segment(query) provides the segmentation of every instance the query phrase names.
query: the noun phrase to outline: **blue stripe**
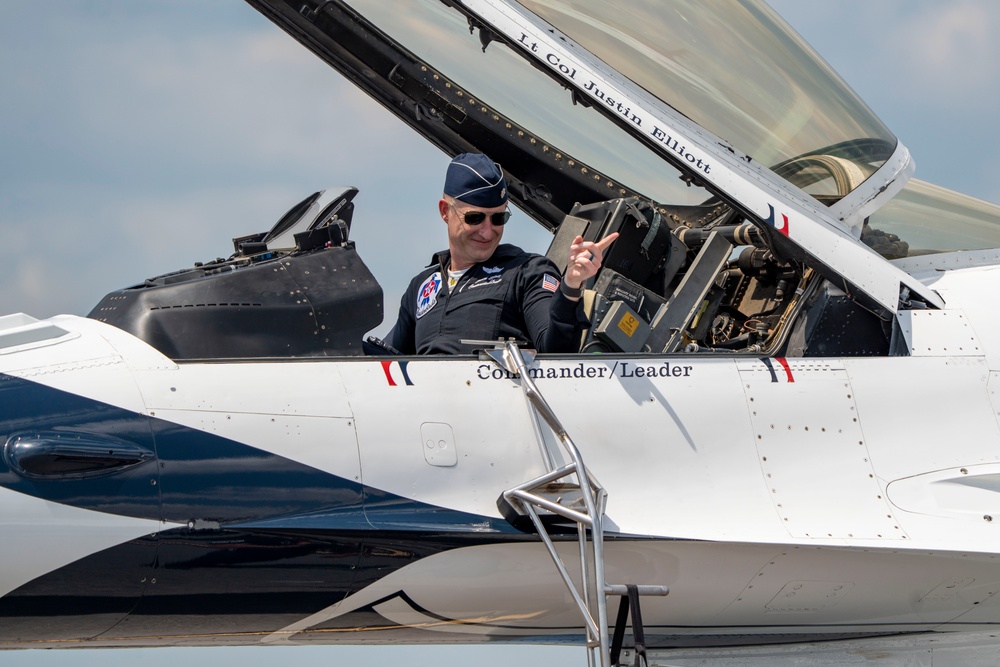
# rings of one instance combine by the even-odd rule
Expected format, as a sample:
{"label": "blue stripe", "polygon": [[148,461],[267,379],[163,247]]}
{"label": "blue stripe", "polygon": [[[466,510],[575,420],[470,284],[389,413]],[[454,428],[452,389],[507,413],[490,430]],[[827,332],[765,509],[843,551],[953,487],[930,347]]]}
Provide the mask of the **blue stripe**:
{"label": "blue stripe", "polygon": [[[25,494],[81,508],[138,518],[184,523],[194,520],[249,528],[301,528],[333,530],[362,530],[379,529],[518,534],[506,521],[449,510],[409,500],[226,438],[133,412],[16,377],[0,374],[0,442],[6,442],[11,435],[31,431],[66,431],[120,439],[156,452],[155,459],[118,473],[83,479],[28,479],[13,472],[6,461],[0,461],[0,485]],[[356,447],[354,440],[330,446]]]}

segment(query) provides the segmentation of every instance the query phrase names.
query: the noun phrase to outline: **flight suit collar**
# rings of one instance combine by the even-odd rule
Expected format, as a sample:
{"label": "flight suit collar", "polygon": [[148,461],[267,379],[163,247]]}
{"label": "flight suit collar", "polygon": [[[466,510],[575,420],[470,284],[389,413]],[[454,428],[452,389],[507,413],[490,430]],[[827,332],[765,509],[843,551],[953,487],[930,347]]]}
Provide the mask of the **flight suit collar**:
{"label": "flight suit collar", "polygon": [[[518,247],[511,244],[500,244],[489,259],[474,265],[469,269],[472,270],[484,264],[494,264],[505,261],[524,252]],[[446,249],[437,252],[432,256],[431,261],[426,268],[438,266],[442,271],[446,271],[450,261],[450,251]]]}

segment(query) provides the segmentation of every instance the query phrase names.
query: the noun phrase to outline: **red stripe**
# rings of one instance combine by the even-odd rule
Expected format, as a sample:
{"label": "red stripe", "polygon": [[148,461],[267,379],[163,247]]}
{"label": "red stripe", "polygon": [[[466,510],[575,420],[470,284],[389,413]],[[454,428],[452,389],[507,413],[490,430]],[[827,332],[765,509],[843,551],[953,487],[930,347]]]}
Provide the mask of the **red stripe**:
{"label": "red stripe", "polygon": [[390,387],[391,386],[397,386],[392,377],[390,373],[390,366],[393,361],[382,361],[381,364],[387,380]]}
{"label": "red stripe", "polygon": [[784,369],[786,373],[787,381],[792,384],[795,381],[792,372],[788,363],[786,359],[782,357],[778,357],[780,358],[775,358]]}

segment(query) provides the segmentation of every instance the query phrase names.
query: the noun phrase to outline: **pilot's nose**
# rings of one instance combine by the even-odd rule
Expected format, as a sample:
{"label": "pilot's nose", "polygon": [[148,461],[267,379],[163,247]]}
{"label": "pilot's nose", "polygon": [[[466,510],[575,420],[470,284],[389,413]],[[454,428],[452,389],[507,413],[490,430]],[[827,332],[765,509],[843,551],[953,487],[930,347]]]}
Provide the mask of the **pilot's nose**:
{"label": "pilot's nose", "polygon": [[480,225],[479,233],[481,238],[488,241],[494,239],[502,230],[502,228],[494,226],[488,219]]}

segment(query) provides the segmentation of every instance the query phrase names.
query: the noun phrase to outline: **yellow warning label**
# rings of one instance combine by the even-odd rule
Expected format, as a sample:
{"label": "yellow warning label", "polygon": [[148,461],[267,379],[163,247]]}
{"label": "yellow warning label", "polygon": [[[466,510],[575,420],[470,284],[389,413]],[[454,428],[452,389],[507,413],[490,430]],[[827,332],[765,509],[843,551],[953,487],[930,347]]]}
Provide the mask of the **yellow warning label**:
{"label": "yellow warning label", "polygon": [[626,313],[619,321],[617,325],[620,330],[630,337],[635,333],[639,322],[637,318],[630,314]]}

